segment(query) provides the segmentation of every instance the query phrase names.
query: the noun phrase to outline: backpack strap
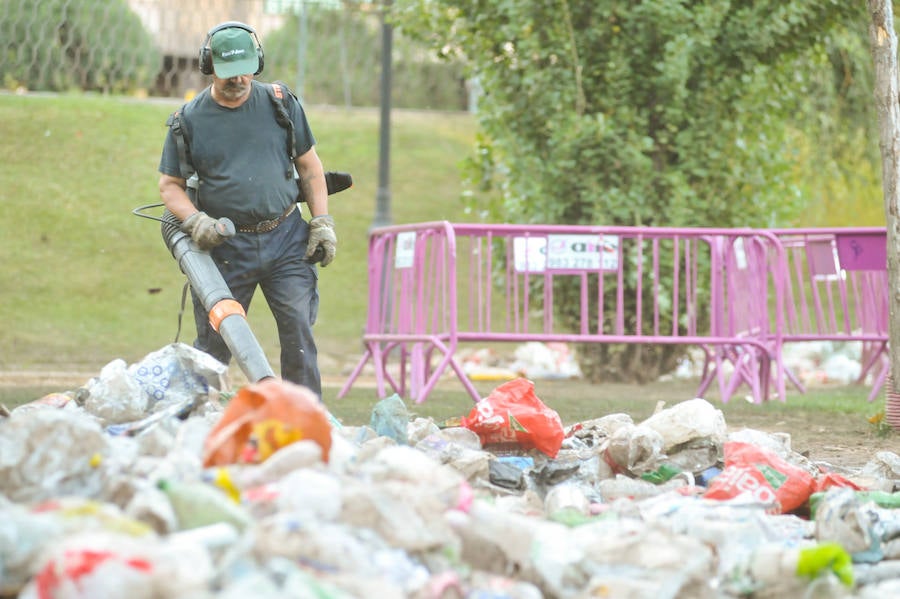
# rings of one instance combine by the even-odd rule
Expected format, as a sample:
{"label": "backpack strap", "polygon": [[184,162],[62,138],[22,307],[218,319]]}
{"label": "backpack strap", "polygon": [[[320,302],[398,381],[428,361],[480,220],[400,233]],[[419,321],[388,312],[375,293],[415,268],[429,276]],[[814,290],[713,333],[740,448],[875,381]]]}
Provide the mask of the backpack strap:
{"label": "backpack strap", "polygon": [[194,204],[199,207],[199,178],[193,165],[189,157],[190,151],[189,143],[187,138],[184,118],[186,105],[183,105],[181,109],[171,114],[167,120],[166,123],[170,128],[174,136],[179,159],[179,170],[182,176],[186,181],[186,191],[189,197]]}
{"label": "backpack strap", "polygon": [[165,124],[170,127],[174,135],[179,158],[179,169],[183,178],[188,179],[196,172],[188,158],[189,146],[186,138],[182,120],[183,116],[184,106],[170,115]]}
{"label": "backpack strap", "polygon": [[287,135],[286,147],[289,158],[289,169],[286,174],[286,178],[294,178],[294,162],[297,157],[296,142],[294,132],[294,124],[291,118],[286,105],[289,97],[295,98],[293,93],[283,82],[275,82],[268,85],[269,97],[273,106],[278,124],[287,130]]}

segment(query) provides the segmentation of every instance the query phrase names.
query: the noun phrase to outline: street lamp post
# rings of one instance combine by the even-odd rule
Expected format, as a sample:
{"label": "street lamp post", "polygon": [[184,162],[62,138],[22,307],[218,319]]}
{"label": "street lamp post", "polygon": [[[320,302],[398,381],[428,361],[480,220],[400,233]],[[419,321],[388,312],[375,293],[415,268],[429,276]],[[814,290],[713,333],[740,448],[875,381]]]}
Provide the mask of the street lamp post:
{"label": "street lamp post", "polygon": [[391,0],[384,0],[384,9],[382,13],[382,58],[380,100],[380,122],[379,155],[378,186],[376,198],[376,208],[373,227],[385,226],[391,224],[390,195],[390,126],[391,92],[392,48],[392,27],[387,17],[391,4]]}

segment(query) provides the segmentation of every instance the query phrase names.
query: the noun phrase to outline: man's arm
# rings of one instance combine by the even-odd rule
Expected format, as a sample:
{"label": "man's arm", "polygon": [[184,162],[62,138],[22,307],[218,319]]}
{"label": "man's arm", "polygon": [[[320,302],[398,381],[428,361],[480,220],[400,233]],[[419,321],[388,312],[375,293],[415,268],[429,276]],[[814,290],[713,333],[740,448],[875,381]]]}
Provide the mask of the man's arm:
{"label": "man's arm", "polygon": [[295,163],[299,177],[301,192],[309,208],[311,217],[328,215],[328,197],[323,165],[313,146],[304,154],[295,159]]}
{"label": "man's arm", "polygon": [[199,211],[191,201],[186,192],[186,180],[182,178],[170,175],[162,174],[159,180],[158,185],[162,201],[167,209],[181,221]]}
{"label": "man's arm", "polygon": [[186,192],[186,179],[169,175],[162,174],[158,184],[161,197],[166,208],[181,221],[180,229],[189,235],[201,250],[209,250],[221,244],[230,236],[234,234],[234,227],[230,222],[221,222],[200,211],[191,201]]}
{"label": "man's arm", "polygon": [[334,259],[337,241],[334,229],[334,221],[328,213],[328,199],[327,186],[321,161],[313,147],[295,160],[296,167],[300,180],[301,191],[309,208],[311,217],[308,245],[304,258],[308,261],[314,263],[318,262],[324,267],[329,265]]}

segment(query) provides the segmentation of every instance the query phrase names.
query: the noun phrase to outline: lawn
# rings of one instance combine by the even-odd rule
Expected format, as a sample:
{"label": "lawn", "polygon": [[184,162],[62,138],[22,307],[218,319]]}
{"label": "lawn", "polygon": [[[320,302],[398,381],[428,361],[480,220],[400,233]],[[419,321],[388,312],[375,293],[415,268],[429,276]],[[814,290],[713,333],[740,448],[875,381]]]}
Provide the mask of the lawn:
{"label": "lawn", "polygon": [[[179,102],[84,95],[0,95],[0,117],[7,127],[0,141],[0,264],[0,300],[7,314],[0,332],[0,372],[32,371],[94,374],[116,357],[131,363],[177,339],[190,343],[194,331],[189,309],[179,327],[185,279],[161,240],[158,223],[133,215],[133,209],[158,203],[156,170],[167,116]],[[327,169],[351,172],[355,187],[331,198],[330,210],[336,222],[340,248],[335,263],[320,272],[321,309],[316,331],[322,354],[322,370],[330,378],[325,396],[337,417],[356,423],[367,420],[375,397],[371,386],[359,385],[343,400],[331,400],[360,354],[366,310],[367,244],[376,209],[379,119],[378,110],[348,110],[314,106],[307,109]],[[477,128],[469,114],[394,111],[391,138],[390,214],[393,223],[472,219],[463,206],[460,162],[471,153]],[[626,411],[638,418],[649,416],[661,400],[670,403],[692,397],[692,382],[678,387],[668,382],[640,387],[589,384],[583,381],[536,381],[537,393],[569,423],[617,411]],[[727,419],[748,419],[764,411],[776,423],[790,416],[823,414],[832,421],[852,419],[864,434],[872,428],[866,419],[881,408],[882,400],[868,404],[865,387],[853,386],[813,390],[804,396],[793,393],[786,404],[772,403],[762,407],[735,400],[724,406]],[[449,379],[423,404],[410,409],[441,421],[467,413],[472,403],[456,380]],[[276,363],[278,352],[273,321],[259,298],[248,320],[271,362]],[[65,385],[46,382],[0,386],[0,401],[13,406]],[[497,383],[480,382],[478,391],[488,394]],[[159,208],[149,208],[145,213],[158,216]]]}
{"label": "lawn", "polygon": [[[6,127],[0,143],[0,239],[0,300],[9,317],[0,331],[0,371],[42,369],[95,370],[116,357],[132,362],[178,338],[190,342],[194,332],[189,309],[179,330],[182,291],[186,280],[161,239],[158,222],[134,216],[133,209],[158,203],[157,168],[167,116],[179,103],[84,95],[53,96],[0,94],[0,118]],[[339,245],[336,261],[320,273],[321,308],[316,330],[323,352],[348,358],[357,353],[366,315],[367,244],[376,209],[379,115],[376,110],[349,110],[314,107],[307,109],[326,169],[351,172],[355,186],[331,198],[330,209],[336,223]],[[390,208],[393,223],[465,219],[458,164],[470,153],[475,133],[473,118],[465,113],[396,113],[392,116]],[[249,316],[251,326],[270,359],[278,359],[273,322],[261,300]],[[143,214],[160,216],[160,208],[149,208]]]}

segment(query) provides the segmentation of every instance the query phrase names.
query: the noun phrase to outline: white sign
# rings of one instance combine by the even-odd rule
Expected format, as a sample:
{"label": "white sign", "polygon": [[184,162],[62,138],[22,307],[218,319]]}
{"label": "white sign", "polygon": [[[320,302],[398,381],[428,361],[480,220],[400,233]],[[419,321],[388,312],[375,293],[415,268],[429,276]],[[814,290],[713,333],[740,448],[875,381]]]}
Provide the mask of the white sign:
{"label": "white sign", "polygon": [[415,231],[398,233],[395,249],[395,257],[394,268],[401,269],[412,268],[414,261],[415,253],[416,235]]}
{"label": "white sign", "polygon": [[514,263],[516,272],[543,272],[546,267],[546,251],[547,239],[544,237],[517,237],[513,239],[514,245]]}
{"label": "white sign", "polygon": [[613,271],[618,270],[619,260],[619,237],[614,235],[576,235],[549,235],[545,237],[519,237],[514,239],[514,258],[516,272],[543,272],[547,270],[576,270]]}

